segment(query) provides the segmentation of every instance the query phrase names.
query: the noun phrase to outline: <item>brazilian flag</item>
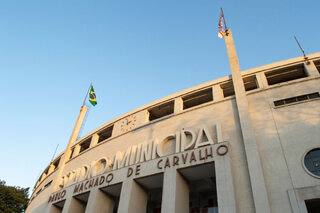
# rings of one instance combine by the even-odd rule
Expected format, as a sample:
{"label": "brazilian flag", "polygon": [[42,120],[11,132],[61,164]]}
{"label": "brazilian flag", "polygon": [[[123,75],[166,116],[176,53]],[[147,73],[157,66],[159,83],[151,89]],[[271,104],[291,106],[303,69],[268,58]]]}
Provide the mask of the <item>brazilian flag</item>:
{"label": "brazilian flag", "polygon": [[94,107],[97,103],[96,96],[95,92],[93,88],[93,87],[92,85],[90,90],[89,97],[89,101]]}

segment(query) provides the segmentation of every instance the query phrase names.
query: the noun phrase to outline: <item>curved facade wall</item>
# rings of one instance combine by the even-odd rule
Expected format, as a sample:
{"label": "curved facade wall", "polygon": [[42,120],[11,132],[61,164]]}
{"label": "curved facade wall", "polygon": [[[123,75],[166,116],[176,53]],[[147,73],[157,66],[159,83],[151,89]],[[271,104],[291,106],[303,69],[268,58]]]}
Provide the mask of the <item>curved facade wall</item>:
{"label": "curved facade wall", "polygon": [[[320,193],[320,181],[317,171],[320,161],[316,152],[311,156],[309,152],[320,147],[320,86],[320,53],[308,55],[309,64],[301,57],[283,61],[241,72],[246,92],[257,150],[250,149],[243,139],[244,128],[238,114],[238,109],[230,75],[219,79],[182,91],[141,107],[115,119],[96,129],[71,145],[71,156],[64,156],[64,152],[48,165],[37,182],[26,212],[183,212],[264,212],[255,201],[258,195],[254,193],[251,181],[255,176],[262,175],[265,182],[258,183],[267,189],[267,198],[271,212],[310,212],[319,205]],[[261,163],[262,174],[256,174],[248,164],[251,151],[257,152]],[[67,159],[61,178],[57,178],[61,166],[59,161],[63,156]]]}

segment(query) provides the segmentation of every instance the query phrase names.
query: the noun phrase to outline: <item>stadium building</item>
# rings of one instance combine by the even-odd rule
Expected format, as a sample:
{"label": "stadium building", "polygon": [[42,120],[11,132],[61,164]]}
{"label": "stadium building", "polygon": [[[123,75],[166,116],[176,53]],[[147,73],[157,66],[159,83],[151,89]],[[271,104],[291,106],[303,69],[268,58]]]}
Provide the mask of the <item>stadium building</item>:
{"label": "stadium building", "polygon": [[76,141],[87,108],[83,106],[66,150],[56,157],[45,169],[36,184],[26,212],[64,213],[68,212],[123,213],[234,213],[251,213],[255,212],[292,213],[320,212],[320,53],[285,60],[240,72],[231,33],[225,37],[232,74],[185,90],[160,99],[129,112],[108,122]]}

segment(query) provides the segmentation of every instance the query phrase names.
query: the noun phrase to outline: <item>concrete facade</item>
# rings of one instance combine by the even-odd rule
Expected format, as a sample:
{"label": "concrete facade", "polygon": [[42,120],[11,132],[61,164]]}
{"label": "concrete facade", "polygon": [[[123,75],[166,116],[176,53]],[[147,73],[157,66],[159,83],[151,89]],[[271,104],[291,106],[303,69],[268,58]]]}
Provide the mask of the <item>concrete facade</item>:
{"label": "concrete facade", "polygon": [[[299,213],[311,212],[308,201],[320,199],[320,177],[309,171],[304,162],[309,151],[320,148],[320,71],[320,53],[307,55],[310,63],[306,62],[302,56],[247,70],[193,87],[158,100],[127,113],[94,130],[76,141],[72,134],[70,146],[48,165],[36,184],[26,212],[105,212],[109,213],[118,212],[163,212],[167,213],[190,212],[230,212],[248,213],[252,212]],[[231,70],[240,69],[237,64],[231,64]],[[237,57],[231,52],[228,57]]]}

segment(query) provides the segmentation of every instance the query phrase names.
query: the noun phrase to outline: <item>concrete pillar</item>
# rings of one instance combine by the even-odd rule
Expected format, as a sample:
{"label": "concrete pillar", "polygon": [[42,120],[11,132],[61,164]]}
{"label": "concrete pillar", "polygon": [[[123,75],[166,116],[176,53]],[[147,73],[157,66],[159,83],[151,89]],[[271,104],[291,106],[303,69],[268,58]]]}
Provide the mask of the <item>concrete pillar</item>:
{"label": "concrete pillar", "polygon": [[236,209],[235,195],[234,190],[232,176],[233,178],[232,173],[230,159],[230,154],[228,153],[222,156],[220,155],[217,155],[215,162],[216,185],[217,189],[218,201],[218,206],[219,212],[226,213],[233,213],[237,212]]}
{"label": "concrete pillar", "polygon": [[162,197],[161,212],[164,213],[184,213],[189,212],[189,187],[187,183],[184,179],[179,172],[173,168],[165,171],[164,173],[163,190]]}
{"label": "concrete pillar", "polygon": [[37,182],[34,189],[32,190],[35,190],[38,186],[40,183],[40,181],[37,181]]}
{"label": "concrete pillar", "polygon": [[177,98],[175,98],[174,107],[174,113],[179,113],[183,111],[183,102],[181,97]]}
{"label": "concrete pillar", "polygon": [[90,148],[95,146],[98,142],[99,138],[99,136],[96,132],[96,134],[93,134],[90,145]]}
{"label": "concrete pillar", "polygon": [[213,93],[213,99],[214,101],[218,101],[224,98],[223,92],[220,86],[221,85],[215,85],[212,87]]}
{"label": "concrete pillar", "polygon": [[213,85],[212,89],[213,101],[218,101],[224,98],[222,89],[221,88],[219,84],[215,84],[217,85]]}
{"label": "concrete pillar", "polygon": [[134,213],[144,213],[146,212],[148,196],[146,191],[136,182],[132,179],[127,179],[122,183],[122,187],[121,192],[119,203],[118,213],[129,213],[127,212]]}
{"label": "concrete pillar", "polygon": [[40,182],[41,182],[46,178],[47,174],[43,173],[41,177]]}
{"label": "concrete pillar", "polygon": [[268,87],[268,83],[265,75],[263,72],[258,72],[260,73],[256,73],[256,77],[258,85],[258,88],[264,88]]}
{"label": "concrete pillar", "polygon": [[289,198],[291,206],[292,212],[293,213],[301,213],[299,207],[298,200],[297,202],[297,197],[296,197],[294,189],[291,189],[287,191]]}
{"label": "concrete pillar", "polygon": [[52,164],[50,164],[48,172],[48,174],[50,174],[55,170],[55,166]]}
{"label": "concrete pillar", "polygon": [[86,208],[86,206],[81,202],[75,198],[74,197],[70,197],[68,198],[67,198],[65,203],[63,209],[62,213],[84,213]]}
{"label": "concrete pillar", "polygon": [[[60,180],[61,177],[64,170],[65,164],[69,157],[70,157],[71,151],[71,146],[75,143],[78,136],[84,119],[87,111],[87,107],[83,105],[81,108],[80,112],[75,125],[72,133],[68,143],[67,147],[64,152],[60,160],[60,167],[57,175],[56,180]],[[59,187],[59,181],[55,181],[54,185],[52,188],[52,192],[55,192]]]}
{"label": "concrete pillar", "polygon": [[89,196],[87,205],[86,210],[87,213],[113,213],[114,205],[114,200],[108,195],[104,193],[104,192],[97,188],[93,188],[95,189],[92,189]]}
{"label": "concrete pillar", "polygon": [[313,62],[314,61],[308,61],[311,63],[307,64],[305,61],[304,65],[304,68],[307,73],[308,73],[308,76],[317,77],[319,77],[320,74],[315,65]]}
{"label": "concrete pillar", "polygon": [[225,142],[223,135],[222,126],[222,122],[219,120],[218,119],[216,123],[216,127],[217,141],[218,143]]}
{"label": "concrete pillar", "polygon": [[78,155],[80,151],[81,146],[79,145],[81,144],[77,144],[74,148],[73,155],[73,157]]}
{"label": "concrete pillar", "polygon": [[255,207],[255,211],[258,213],[262,212],[267,213],[271,213],[268,197],[262,168],[260,158],[259,152],[251,119],[248,102],[245,91],[243,80],[241,75],[239,63],[233,39],[232,34],[229,29],[226,33],[225,39],[232,76],[236,99],[237,108],[243,140],[248,166],[248,170],[250,179],[253,198],[254,203]]}

